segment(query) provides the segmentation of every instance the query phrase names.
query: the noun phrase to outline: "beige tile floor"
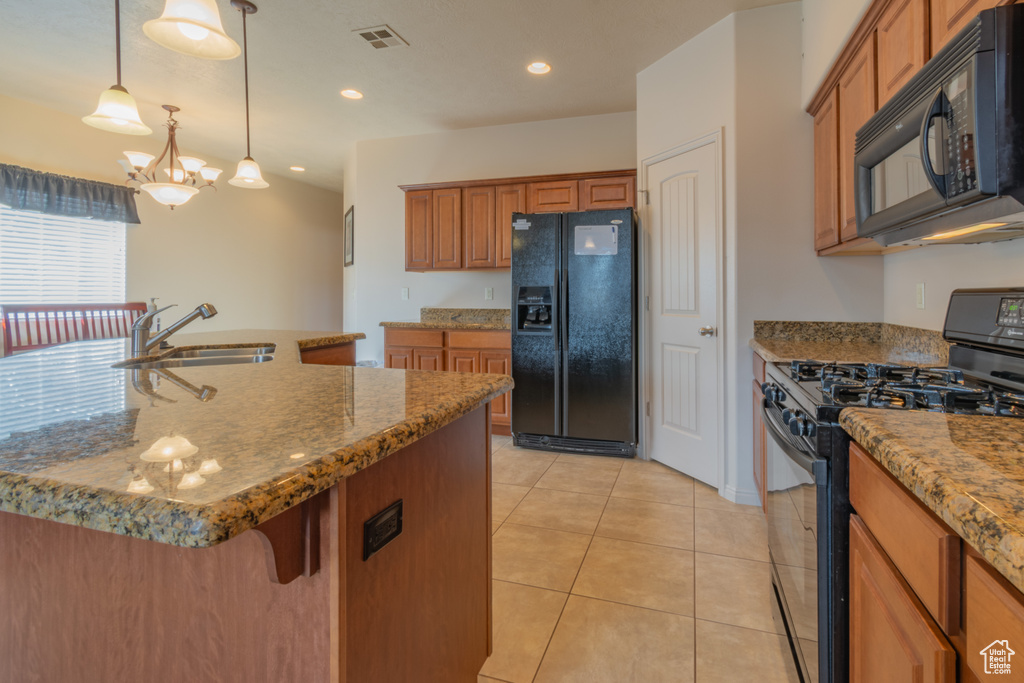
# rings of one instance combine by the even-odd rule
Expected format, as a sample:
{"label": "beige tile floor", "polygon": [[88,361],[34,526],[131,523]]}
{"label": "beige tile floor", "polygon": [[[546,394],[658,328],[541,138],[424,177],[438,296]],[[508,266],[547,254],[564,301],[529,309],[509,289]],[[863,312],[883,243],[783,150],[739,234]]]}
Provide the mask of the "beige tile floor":
{"label": "beige tile floor", "polygon": [[480,672],[479,683],[657,683],[757,681],[761,683],[793,683],[799,681],[771,598],[764,524],[758,507],[736,505],[720,497],[714,489],[654,462],[556,454],[515,448],[508,437],[493,437],[493,653]]}

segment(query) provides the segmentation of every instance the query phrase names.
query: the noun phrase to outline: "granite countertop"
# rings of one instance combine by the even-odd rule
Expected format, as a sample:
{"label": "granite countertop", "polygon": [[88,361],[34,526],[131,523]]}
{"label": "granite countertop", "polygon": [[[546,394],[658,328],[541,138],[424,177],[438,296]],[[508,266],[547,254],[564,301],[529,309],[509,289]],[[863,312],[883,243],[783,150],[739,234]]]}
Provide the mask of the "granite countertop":
{"label": "granite countertop", "polygon": [[851,436],[1016,587],[1024,592],[1024,421],[1013,418],[851,408],[841,412],[840,424]]}
{"label": "granite countertop", "polygon": [[485,330],[503,330],[507,331],[511,329],[511,309],[500,309],[488,308],[480,309],[421,307],[420,321],[400,321],[396,322],[386,321],[380,323],[380,327],[391,328],[405,328]]}
{"label": "granite countertop", "polygon": [[835,362],[881,363],[923,365],[947,365],[948,345],[937,332],[881,323],[846,323],[771,321],[755,321],[755,337],[749,341],[750,348],[767,362],[788,362],[792,360],[813,360]]}
{"label": "granite countertop", "polygon": [[[178,349],[210,345],[244,346],[277,344],[272,362],[197,366],[151,371],[111,368],[129,355],[127,339],[72,343],[0,359],[0,510],[186,547],[208,547],[236,536],[479,407],[513,387],[509,376],[301,364],[300,349],[348,342],[363,335],[257,330],[174,335]],[[175,458],[170,463],[159,451],[168,449]]]}

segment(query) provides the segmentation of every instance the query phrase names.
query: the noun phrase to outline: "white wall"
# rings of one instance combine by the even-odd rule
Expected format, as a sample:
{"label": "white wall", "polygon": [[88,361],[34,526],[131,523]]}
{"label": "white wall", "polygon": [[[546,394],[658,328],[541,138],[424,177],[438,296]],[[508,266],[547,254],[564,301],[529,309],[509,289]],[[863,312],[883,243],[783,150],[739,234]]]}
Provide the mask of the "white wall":
{"label": "white wall", "polygon": [[[173,212],[142,193],[136,197],[142,224],[127,227],[127,299],[144,300],[156,295],[161,305],[176,303],[180,306],[164,314],[165,325],[205,301],[215,304],[218,316],[192,325],[194,331],[246,328],[340,330],[342,323],[342,238],[344,207],[341,194],[309,186],[292,179],[264,173],[272,187],[264,190],[244,190],[227,184],[237,161],[217,159],[189,147],[188,119],[183,118],[179,141],[182,153],[195,155],[224,170],[215,191],[206,189]],[[126,148],[159,153],[167,139],[163,128],[150,121],[154,134],[145,138],[103,132],[83,124],[79,118],[0,95],[0,162],[51,172],[116,183],[125,181],[117,160]]]}
{"label": "white wall", "polygon": [[[508,271],[407,273],[405,269],[404,234],[404,194],[397,186],[408,184],[635,168],[636,155],[636,121],[634,112],[625,113],[469,129],[448,132],[359,142],[356,147],[354,182],[355,225],[354,258],[357,270],[346,278],[346,285],[355,297],[353,317],[346,316],[346,329],[367,333],[367,340],[358,344],[358,358],[383,360],[383,334],[380,321],[418,320],[420,307],[510,308],[510,276]],[[484,287],[494,287],[494,300],[484,301]],[[399,299],[402,287],[410,288],[409,301]]]}
{"label": "white wall", "polygon": [[748,344],[755,319],[878,321],[882,311],[881,259],[877,257],[817,257],[813,250],[813,136],[811,119],[803,110],[800,83],[800,3],[792,3],[732,14],[638,75],[638,159],[672,148],[718,127],[724,128],[725,160],[725,283],[726,319],[722,326],[725,348],[726,433],[724,473],[719,489],[728,498],[748,502],[757,501],[752,478],[752,407],[749,399],[751,354]]}
{"label": "white wall", "polygon": [[840,48],[852,34],[861,17],[865,14],[872,0],[802,0],[802,45],[803,49],[801,102],[805,109],[838,55]]}

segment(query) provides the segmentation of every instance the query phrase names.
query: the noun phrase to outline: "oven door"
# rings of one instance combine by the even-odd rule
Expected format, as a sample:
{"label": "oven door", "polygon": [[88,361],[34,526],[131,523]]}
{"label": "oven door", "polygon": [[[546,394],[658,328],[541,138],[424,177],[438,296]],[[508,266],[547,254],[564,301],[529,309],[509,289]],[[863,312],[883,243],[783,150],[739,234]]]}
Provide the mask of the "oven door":
{"label": "oven door", "polygon": [[788,423],[796,419],[780,404],[765,399],[761,407],[766,431],[766,518],[773,584],[802,680],[806,683],[828,680],[830,637],[827,581],[820,581],[818,569],[821,552],[827,552],[824,539],[819,532],[828,533],[828,460],[816,456],[814,448],[816,425],[809,428],[804,415],[800,431],[812,433],[805,436],[794,436]]}

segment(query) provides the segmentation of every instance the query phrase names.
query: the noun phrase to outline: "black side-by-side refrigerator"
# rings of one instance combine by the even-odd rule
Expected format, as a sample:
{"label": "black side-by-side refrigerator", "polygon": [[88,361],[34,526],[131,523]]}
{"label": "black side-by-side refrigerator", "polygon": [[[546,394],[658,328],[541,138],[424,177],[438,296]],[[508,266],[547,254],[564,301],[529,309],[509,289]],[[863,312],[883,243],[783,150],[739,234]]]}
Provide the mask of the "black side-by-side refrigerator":
{"label": "black side-by-side refrigerator", "polygon": [[564,213],[512,214],[512,375],[516,385],[512,395],[512,433],[516,446],[546,450],[628,457],[635,455],[637,444],[638,367],[637,350],[637,248],[636,222],[632,209]]}

